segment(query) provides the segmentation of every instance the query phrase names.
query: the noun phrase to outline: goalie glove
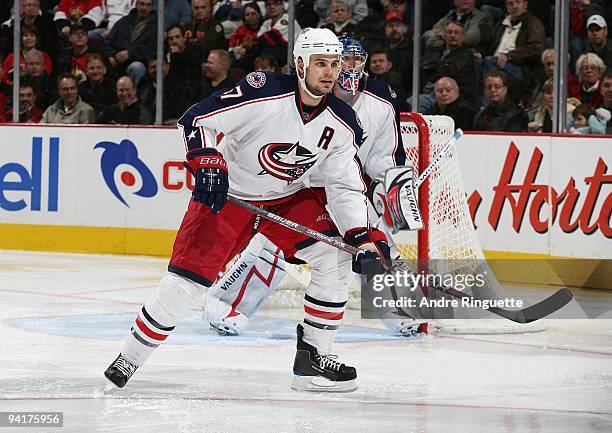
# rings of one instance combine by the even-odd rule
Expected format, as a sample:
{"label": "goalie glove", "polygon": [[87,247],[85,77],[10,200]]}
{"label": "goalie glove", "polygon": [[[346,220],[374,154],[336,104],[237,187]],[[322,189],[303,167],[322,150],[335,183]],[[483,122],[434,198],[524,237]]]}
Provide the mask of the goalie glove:
{"label": "goalie glove", "polygon": [[402,230],[419,230],[424,226],[417,200],[417,195],[414,188],[413,175],[413,168],[409,166],[391,167],[385,173],[385,178],[384,187],[386,202],[386,212],[392,221],[390,225],[396,232]]}
{"label": "goalie glove", "polygon": [[227,200],[228,190],[229,186],[227,164],[222,155],[216,149],[210,148],[198,148],[189,151],[186,156],[187,161],[184,164],[187,169],[194,176],[195,180],[194,190],[192,194],[193,200],[202,203],[211,208],[212,213],[218,213],[224,206]]}
{"label": "goalie glove", "polygon": [[390,249],[386,237],[383,232],[374,228],[359,227],[348,230],[344,237],[345,242],[362,250],[352,258],[352,270],[356,273],[366,275],[378,274],[383,273],[387,270],[392,268],[392,262],[390,254]]}

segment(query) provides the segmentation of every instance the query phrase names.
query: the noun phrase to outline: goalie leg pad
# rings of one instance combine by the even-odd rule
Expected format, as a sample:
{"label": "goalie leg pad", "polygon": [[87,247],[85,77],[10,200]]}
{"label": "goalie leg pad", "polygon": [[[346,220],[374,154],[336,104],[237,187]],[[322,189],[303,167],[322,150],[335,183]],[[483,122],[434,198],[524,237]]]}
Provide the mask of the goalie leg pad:
{"label": "goalie leg pad", "polygon": [[222,278],[215,283],[203,301],[204,318],[215,328],[226,334],[236,335],[247,326],[249,320],[280,284],[287,272],[287,266],[282,251],[262,234],[257,234]]}

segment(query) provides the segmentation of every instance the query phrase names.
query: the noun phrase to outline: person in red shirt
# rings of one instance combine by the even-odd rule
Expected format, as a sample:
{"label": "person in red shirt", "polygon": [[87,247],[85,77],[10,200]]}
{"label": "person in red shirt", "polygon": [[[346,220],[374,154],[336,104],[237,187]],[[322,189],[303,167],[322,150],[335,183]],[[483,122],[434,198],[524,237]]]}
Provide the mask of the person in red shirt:
{"label": "person in red shirt", "polygon": [[[19,91],[19,123],[39,123],[42,117],[43,112],[42,109],[36,106],[36,91],[31,83],[27,81],[20,82]],[[3,114],[1,121],[4,123],[12,123],[13,115],[13,107],[9,106]]]}
{"label": "person in red shirt", "polygon": [[229,45],[229,51],[233,56],[237,60],[244,56],[253,46],[257,40],[257,34],[263,21],[261,10],[256,2],[252,2],[244,5],[244,13],[243,24],[237,28],[230,38]]}
{"label": "person in red shirt", "polygon": [[[25,54],[29,51],[37,48],[39,41],[39,37],[37,29],[33,26],[26,26],[22,29],[21,40],[21,52],[19,61],[20,67],[20,74],[25,73]],[[3,71],[1,79],[4,84],[11,86],[13,79],[13,63],[14,53],[9,53],[3,63]],[[42,52],[44,60],[44,68],[48,76],[53,72],[53,65],[48,53]]]}

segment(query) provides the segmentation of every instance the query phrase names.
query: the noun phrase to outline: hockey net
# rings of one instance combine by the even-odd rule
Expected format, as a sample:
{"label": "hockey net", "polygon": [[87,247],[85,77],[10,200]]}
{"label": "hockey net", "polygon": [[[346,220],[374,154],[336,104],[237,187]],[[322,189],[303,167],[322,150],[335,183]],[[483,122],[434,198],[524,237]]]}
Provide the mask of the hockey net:
{"label": "hockey net", "polygon": [[[456,147],[453,145],[445,156],[419,188],[418,193],[419,205],[424,223],[424,229],[417,231],[403,231],[393,236],[396,246],[411,269],[420,270],[425,266],[428,273],[447,274],[466,274],[485,273],[487,279],[484,291],[477,293],[469,292],[480,298],[497,299],[505,297],[505,292],[488,266],[476,234],[469,210]],[[429,116],[416,113],[403,113],[401,119],[401,132],[408,163],[412,165],[418,173],[424,170],[439,153],[455,132],[454,120],[447,116]],[[303,291],[308,282],[309,272],[306,267],[293,267],[290,273],[270,301],[268,306],[285,307],[301,307]],[[349,296],[349,308],[360,308],[360,289],[357,283],[352,286]],[[485,333],[487,328],[496,333],[495,329],[501,326],[502,332],[513,332],[501,321],[496,325],[489,324],[485,327],[478,323],[470,323],[469,328],[479,329]],[[460,332],[461,325],[454,320],[452,326],[454,332]]]}

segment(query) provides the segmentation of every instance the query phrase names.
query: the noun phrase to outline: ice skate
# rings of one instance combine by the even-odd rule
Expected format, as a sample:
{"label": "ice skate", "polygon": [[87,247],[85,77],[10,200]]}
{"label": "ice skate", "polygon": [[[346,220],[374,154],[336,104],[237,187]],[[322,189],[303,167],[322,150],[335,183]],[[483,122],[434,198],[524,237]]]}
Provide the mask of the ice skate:
{"label": "ice skate", "polygon": [[355,368],[336,361],[337,357],[333,355],[319,355],[317,349],[313,346],[303,341],[304,327],[298,323],[297,330],[297,351],[293,368],[294,376],[291,388],[297,391],[334,392],[348,392],[353,391],[358,388],[357,380],[357,376]]}
{"label": "ice skate", "polygon": [[129,362],[120,354],[107,369],[104,374],[109,381],[113,383],[116,387],[120,388],[124,387],[127,382],[136,370],[138,366]]}

